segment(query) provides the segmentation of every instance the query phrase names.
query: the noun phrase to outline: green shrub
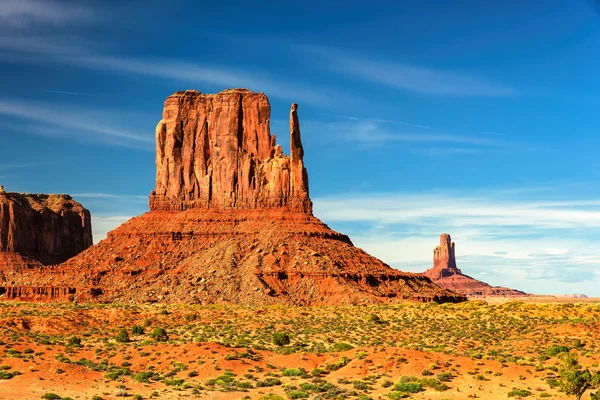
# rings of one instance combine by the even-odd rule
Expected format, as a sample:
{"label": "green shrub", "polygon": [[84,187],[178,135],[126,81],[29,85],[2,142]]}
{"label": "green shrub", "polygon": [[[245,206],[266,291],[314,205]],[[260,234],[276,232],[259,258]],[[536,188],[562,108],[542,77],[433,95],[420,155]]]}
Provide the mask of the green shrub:
{"label": "green shrub", "polygon": [[166,330],[164,328],[159,327],[155,328],[154,328],[150,335],[151,338],[157,341],[168,341],[169,337]]}
{"label": "green shrub", "polygon": [[287,393],[288,398],[291,399],[301,399],[308,398],[309,396],[309,394],[303,391],[299,390],[292,390]]}
{"label": "green shrub", "polygon": [[423,388],[420,383],[412,382],[400,382],[396,384],[395,384],[393,388],[394,391],[406,393],[417,393],[425,390]]}
{"label": "green shrub", "polygon": [[58,395],[53,393],[47,393],[43,395],[42,394],[41,398],[47,400],[60,400],[61,398],[62,397]]}
{"label": "green shrub", "polygon": [[135,335],[143,335],[145,332],[143,327],[139,325],[134,325],[132,328],[132,334]]}
{"label": "green shrub", "polygon": [[570,348],[566,346],[554,346],[547,351],[547,355],[551,356],[555,356],[560,354],[563,353],[568,353],[570,350]]}
{"label": "green shrub", "polygon": [[282,372],[282,376],[291,377],[297,377],[308,378],[308,376],[307,371],[303,368],[301,367],[296,369],[292,368],[284,369]]}
{"label": "green shrub", "polygon": [[[69,338],[67,342],[67,346],[77,347],[81,346],[81,339],[75,336],[73,336]],[[50,394],[52,394],[51,392]]]}
{"label": "green shrub", "polygon": [[531,392],[525,389],[513,389],[508,393],[508,397],[526,397],[532,394],[531,393]]}
{"label": "green shrub", "polygon": [[126,343],[130,341],[129,335],[127,331],[128,330],[123,329],[122,328],[116,336],[116,341],[120,343]]}
{"label": "green shrub", "polygon": [[333,347],[333,351],[336,352],[341,352],[350,350],[354,348],[352,345],[346,343],[340,342],[342,343],[336,343]]}
{"label": "green shrub", "polygon": [[285,346],[291,343],[291,340],[289,334],[285,332],[279,331],[273,334],[272,340],[273,344],[274,344],[281,347]]}

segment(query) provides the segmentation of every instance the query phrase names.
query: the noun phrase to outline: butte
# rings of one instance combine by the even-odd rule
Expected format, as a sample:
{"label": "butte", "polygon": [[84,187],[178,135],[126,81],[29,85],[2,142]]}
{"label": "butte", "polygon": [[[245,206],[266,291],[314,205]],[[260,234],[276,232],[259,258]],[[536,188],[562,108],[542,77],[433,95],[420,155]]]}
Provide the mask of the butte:
{"label": "butte", "polygon": [[442,287],[464,295],[470,298],[485,297],[524,297],[529,295],[523,292],[509,288],[493,286],[464,274],[457,266],[455,256],[455,244],[448,233],[440,235],[440,245],[435,248],[433,254],[433,267],[423,273],[433,281],[433,282]]}
{"label": "butte", "polygon": [[435,285],[427,276],[397,271],[353,245],[348,237],[332,230],[313,215],[296,103],[292,105],[290,115],[290,155],[286,156],[270,131],[270,105],[266,95],[242,89],[233,89],[214,94],[203,94],[197,91],[177,92],[166,99],[162,118],[156,129],[156,186],[149,199],[150,211],[125,223],[109,233],[106,239],[60,265],[34,269],[20,276],[13,284],[43,287],[67,287],[73,292],[72,300],[105,302],[231,303],[249,305],[281,304],[308,305],[368,304],[409,300],[447,302],[465,301],[466,297]]}

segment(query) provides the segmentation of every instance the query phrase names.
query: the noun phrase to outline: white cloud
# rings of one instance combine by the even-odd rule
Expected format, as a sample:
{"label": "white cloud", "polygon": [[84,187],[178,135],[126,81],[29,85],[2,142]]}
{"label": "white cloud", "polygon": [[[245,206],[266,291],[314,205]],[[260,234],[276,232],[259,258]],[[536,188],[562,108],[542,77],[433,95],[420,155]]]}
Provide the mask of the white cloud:
{"label": "white cloud", "polygon": [[25,27],[36,24],[61,25],[86,20],[91,16],[91,12],[77,3],[68,1],[40,0],[2,0],[0,6],[0,21],[4,26],[15,27]]}
{"label": "white cloud", "polygon": [[395,63],[361,55],[354,55],[338,49],[318,46],[303,46],[301,50],[325,62],[327,67],[335,72],[352,76],[375,83],[416,93],[446,96],[467,96],[490,97],[510,96],[516,93],[515,89],[495,83],[474,75],[437,68],[433,68],[408,64]]}
{"label": "white cloud", "polygon": [[266,74],[220,66],[199,64],[170,58],[141,58],[103,54],[93,50],[93,46],[66,38],[55,38],[51,40],[39,37],[29,37],[9,38],[0,38],[0,49],[14,53],[27,55],[30,57],[5,57],[4,62],[31,63],[45,63],[52,62],[96,70],[153,77],[177,81],[187,84],[209,84],[227,88],[245,87],[252,90],[264,92],[271,96],[287,100],[300,101],[319,106],[336,104],[341,101],[348,102],[355,99],[353,95],[339,92],[335,89],[303,84],[289,83],[289,80],[279,80]]}
{"label": "white cloud", "polygon": [[[340,121],[329,121],[331,122],[309,120],[302,123],[302,129],[305,134],[319,136],[326,134],[348,142],[353,142],[364,147],[376,147],[389,143],[400,142],[417,144],[422,143],[459,144],[477,146],[494,147],[507,145],[506,143],[485,135],[475,136],[453,134],[437,132],[429,128],[425,129],[415,129],[408,131],[395,127],[392,121],[353,118]],[[479,150],[463,147],[446,149],[450,152],[465,154],[475,153]],[[427,155],[435,155],[437,148],[428,148],[420,149],[412,149],[417,152],[423,152]]]}
{"label": "white cloud", "polygon": [[94,243],[96,244],[103,240],[107,237],[107,233],[111,231],[125,222],[134,217],[132,216],[120,216],[100,215],[96,215],[92,212],[92,226]]}
{"label": "white cloud", "polygon": [[54,137],[70,137],[76,140],[90,142],[98,142],[147,150],[152,150],[154,146],[154,133],[150,132],[145,134],[126,130],[119,126],[109,123],[111,114],[90,111],[74,107],[62,105],[58,108],[56,105],[29,101],[25,102],[12,99],[0,99],[0,115],[26,120],[34,124],[30,126],[18,128],[29,133]]}
{"label": "white cloud", "polygon": [[548,198],[549,194],[537,196],[547,200],[532,201],[522,195],[535,190],[530,190],[494,190],[467,195],[454,193],[395,193],[362,195],[346,194],[314,199],[315,214],[335,229],[349,234],[355,244],[381,259],[400,269],[418,272],[432,267],[432,250],[437,244],[441,233],[450,233],[457,244],[457,262],[464,273],[492,284],[507,286],[536,293],[565,293],[572,292],[600,296],[600,278],[597,273],[600,268],[600,252],[594,239],[600,235],[600,200]]}

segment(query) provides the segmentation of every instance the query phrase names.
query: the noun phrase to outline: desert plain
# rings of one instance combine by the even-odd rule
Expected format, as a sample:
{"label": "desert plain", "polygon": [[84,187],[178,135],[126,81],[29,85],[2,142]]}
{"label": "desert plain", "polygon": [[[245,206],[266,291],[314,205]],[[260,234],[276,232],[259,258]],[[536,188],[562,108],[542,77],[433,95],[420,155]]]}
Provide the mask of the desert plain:
{"label": "desert plain", "polygon": [[593,299],[530,298],[523,300],[469,301],[457,304],[407,303],[382,305],[301,307],[280,305],[250,307],[233,305],[202,305],[36,303],[0,302],[0,398],[21,399],[178,399],[182,398],[231,399],[449,399],[553,398],[568,399],[556,386],[560,361],[566,352],[577,355],[581,366],[596,369],[600,360],[600,303]]}

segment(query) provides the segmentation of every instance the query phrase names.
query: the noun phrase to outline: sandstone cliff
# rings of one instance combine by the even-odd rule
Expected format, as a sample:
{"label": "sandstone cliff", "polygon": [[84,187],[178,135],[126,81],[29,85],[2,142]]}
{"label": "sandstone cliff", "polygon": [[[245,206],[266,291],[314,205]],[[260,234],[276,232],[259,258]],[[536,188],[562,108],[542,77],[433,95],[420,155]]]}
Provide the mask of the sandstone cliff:
{"label": "sandstone cliff", "polygon": [[166,100],[162,119],[156,129],[157,148],[156,163],[157,167],[156,188],[150,198],[150,210],[183,210],[193,208],[227,209],[287,208],[294,211],[310,212],[312,208],[308,192],[308,177],[303,164],[303,151],[297,114],[297,104],[292,106],[290,121],[291,126],[290,157],[284,155],[281,147],[276,145],[276,137],[270,133],[270,104],[264,93],[254,93],[244,89],[232,89],[212,96],[193,91],[177,92]]}
{"label": "sandstone cliff", "polygon": [[527,296],[527,294],[517,290],[501,287],[495,287],[464,274],[457,267],[455,257],[455,244],[448,233],[440,235],[440,245],[435,248],[433,252],[433,267],[423,273],[435,283],[442,287],[470,297],[514,297]]}
{"label": "sandstone cliff", "polygon": [[18,253],[38,261],[43,264],[55,264],[63,262],[91,246],[92,240],[90,212],[66,195],[53,195],[8,193],[1,189],[0,194],[0,252]]}
{"label": "sandstone cliff", "polygon": [[[465,297],[439,287],[424,275],[399,272],[354,246],[348,237],[332,230],[312,215],[297,106],[293,104],[290,113],[290,155],[286,157],[270,131],[270,106],[265,94],[235,89],[208,96],[195,91],[177,92],[166,100],[162,119],[157,126],[156,185],[150,196],[150,212],[132,219],[108,234],[107,239],[42,275],[34,269],[19,276],[11,285],[21,289],[11,291],[11,297],[26,300],[37,299],[47,293],[53,301],[65,297],[87,301],[218,303],[227,302],[250,305],[281,303],[303,305],[332,304],[362,304],[408,300],[421,301],[464,301]],[[70,290],[49,293],[48,288],[65,287]]]}

